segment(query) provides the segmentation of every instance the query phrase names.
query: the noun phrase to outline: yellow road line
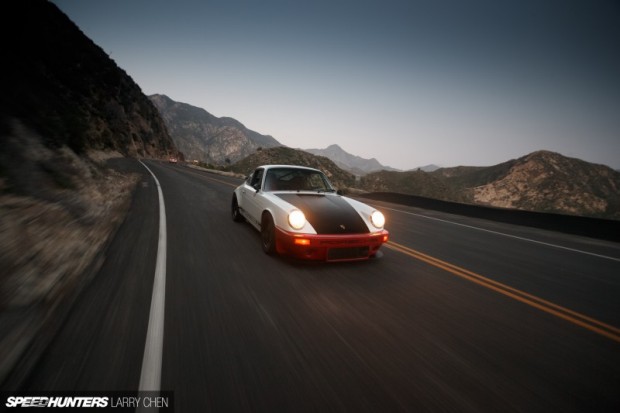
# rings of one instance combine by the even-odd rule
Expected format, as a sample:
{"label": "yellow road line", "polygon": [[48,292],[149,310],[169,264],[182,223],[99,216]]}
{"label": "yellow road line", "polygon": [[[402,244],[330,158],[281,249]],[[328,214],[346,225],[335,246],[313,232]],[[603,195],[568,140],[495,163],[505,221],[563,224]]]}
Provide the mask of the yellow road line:
{"label": "yellow road line", "polygon": [[391,241],[384,245],[394,250],[405,254],[467,280],[516,300],[570,322],[581,327],[606,337],[616,342],[620,343],[620,328],[615,327],[569,309],[550,302],[530,294],[485,277],[465,269]]}

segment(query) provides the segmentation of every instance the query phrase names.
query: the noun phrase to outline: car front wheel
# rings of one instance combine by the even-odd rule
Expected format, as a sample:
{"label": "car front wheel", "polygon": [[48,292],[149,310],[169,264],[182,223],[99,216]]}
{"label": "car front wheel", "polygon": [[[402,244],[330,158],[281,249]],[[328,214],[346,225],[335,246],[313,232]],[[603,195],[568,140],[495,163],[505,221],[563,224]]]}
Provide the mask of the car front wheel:
{"label": "car front wheel", "polygon": [[233,195],[231,208],[232,212],[232,217],[233,221],[238,222],[242,222],[244,219],[240,212],[237,199],[235,195]]}
{"label": "car front wheel", "polygon": [[261,234],[262,248],[265,253],[270,255],[274,253],[276,249],[275,247],[276,243],[275,238],[275,227],[273,219],[269,213],[265,213],[262,219],[261,226]]}

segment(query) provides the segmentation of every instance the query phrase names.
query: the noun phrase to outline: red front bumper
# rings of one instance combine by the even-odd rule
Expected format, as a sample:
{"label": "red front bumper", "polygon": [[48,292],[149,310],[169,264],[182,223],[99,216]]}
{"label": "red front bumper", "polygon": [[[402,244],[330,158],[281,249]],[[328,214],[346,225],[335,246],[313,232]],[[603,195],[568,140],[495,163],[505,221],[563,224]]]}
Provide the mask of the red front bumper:
{"label": "red front bumper", "polygon": [[327,235],[301,234],[285,231],[276,227],[276,248],[278,253],[292,255],[301,259],[329,261],[343,261],[362,260],[367,259],[375,255],[383,243],[387,242],[389,235],[388,231],[384,230],[372,233],[366,234]]}

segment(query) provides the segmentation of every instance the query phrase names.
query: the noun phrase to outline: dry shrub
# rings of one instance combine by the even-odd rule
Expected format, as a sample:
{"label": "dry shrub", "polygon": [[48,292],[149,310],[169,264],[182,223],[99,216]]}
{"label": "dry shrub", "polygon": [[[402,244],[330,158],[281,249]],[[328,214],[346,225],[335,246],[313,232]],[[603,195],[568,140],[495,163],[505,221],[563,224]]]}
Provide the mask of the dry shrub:
{"label": "dry shrub", "polygon": [[53,148],[46,147],[38,135],[14,121],[10,135],[1,137],[2,149],[0,153],[0,382],[42,327],[57,316],[55,310],[68,297],[73,297],[96,273],[101,262],[100,253],[123,220],[130,202],[133,189],[139,179],[138,175],[122,175],[104,167],[105,159],[119,154],[107,152],[93,152],[88,156],[78,156],[67,147]]}

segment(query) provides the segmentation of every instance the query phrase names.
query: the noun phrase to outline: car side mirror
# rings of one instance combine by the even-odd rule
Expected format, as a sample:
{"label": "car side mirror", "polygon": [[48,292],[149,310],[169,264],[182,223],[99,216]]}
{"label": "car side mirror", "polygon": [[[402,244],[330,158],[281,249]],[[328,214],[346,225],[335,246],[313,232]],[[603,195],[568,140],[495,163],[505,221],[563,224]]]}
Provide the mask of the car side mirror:
{"label": "car side mirror", "polygon": [[259,183],[252,185],[252,187],[257,193],[260,189],[260,183]]}
{"label": "car side mirror", "polygon": [[342,195],[340,196],[344,195],[344,191],[340,189],[339,188],[336,192],[337,195]]}

